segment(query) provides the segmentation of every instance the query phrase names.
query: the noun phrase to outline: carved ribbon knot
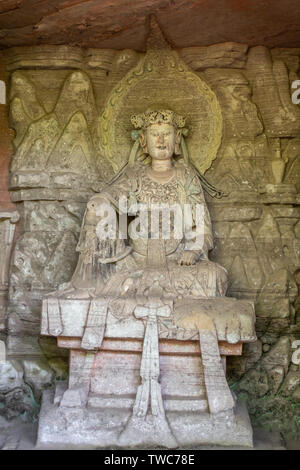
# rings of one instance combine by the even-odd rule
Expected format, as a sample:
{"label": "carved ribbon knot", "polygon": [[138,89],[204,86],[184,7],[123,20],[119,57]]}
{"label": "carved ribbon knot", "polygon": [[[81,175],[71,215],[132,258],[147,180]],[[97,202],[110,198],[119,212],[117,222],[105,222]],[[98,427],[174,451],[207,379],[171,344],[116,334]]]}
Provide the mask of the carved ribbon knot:
{"label": "carved ribbon knot", "polygon": [[158,307],[153,304],[149,306],[136,306],[134,314],[137,319],[147,319],[144,339],[140,373],[142,384],[138,387],[135,404],[133,410],[133,415],[138,416],[146,416],[150,402],[152,415],[157,416],[165,416],[163,405],[160,384],[158,383],[159,371],[160,373],[159,364],[158,335],[158,330],[157,321],[158,317],[163,317],[168,318],[171,314],[171,309],[169,305]]}

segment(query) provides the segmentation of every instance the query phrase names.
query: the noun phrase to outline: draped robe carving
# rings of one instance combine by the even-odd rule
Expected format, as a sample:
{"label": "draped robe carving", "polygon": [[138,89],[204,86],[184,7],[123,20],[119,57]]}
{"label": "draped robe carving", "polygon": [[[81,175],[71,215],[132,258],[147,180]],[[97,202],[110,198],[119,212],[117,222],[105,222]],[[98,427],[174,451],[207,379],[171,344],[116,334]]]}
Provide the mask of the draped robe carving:
{"label": "draped robe carving", "polygon": [[[169,182],[161,184],[151,179],[147,174],[147,166],[140,163],[128,168],[109,186],[90,200],[85,214],[80,238],[77,248],[80,254],[78,264],[70,284],[77,289],[88,289],[91,295],[112,292],[116,295],[120,295],[125,284],[130,278],[130,290],[142,293],[142,287],[149,288],[149,275],[142,274],[141,269],[145,268],[148,273],[153,269],[162,274],[160,284],[165,295],[201,297],[212,297],[225,295],[227,286],[227,279],[226,270],[217,264],[208,260],[208,253],[213,247],[213,239],[211,222],[202,187],[195,169],[181,160],[174,163],[175,173]],[[196,212],[196,205],[202,205],[204,214],[203,223],[198,229],[203,231],[203,249],[193,250],[194,239],[191,234],[185,233],[181,239],[174,238],[174,226],[171,221],[170,239],[166,240],[162,239],[140,238],[126,240],[117,238],[105,240],[99,240],[97,233],[97,225],[102,217],[97,215],[100,205],[105,201],[113,206],[115,210],[120,212],[119,202],[120,197],[130,206],[138,203],[143,204],[149,209],[152,204],[164,203],[168,208],[177,203],[183,210],[185,203],[190,205],[193,219],[192,228],[196,237],[197,231],[195,216]],[[185,250],[195,251],[197,257],[195,266],[180,266],[178,262],[181,254]]]}

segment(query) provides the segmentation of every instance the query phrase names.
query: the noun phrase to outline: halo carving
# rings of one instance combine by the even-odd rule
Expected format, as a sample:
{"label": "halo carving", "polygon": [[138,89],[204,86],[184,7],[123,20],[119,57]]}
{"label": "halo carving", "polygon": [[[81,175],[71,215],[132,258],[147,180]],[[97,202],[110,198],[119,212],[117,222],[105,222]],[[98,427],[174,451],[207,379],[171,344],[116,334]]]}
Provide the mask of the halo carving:
{"label": "halo carving", "polygon": [[186,141],[190,157],[197,168],[203,173],[210,167],[213,160],[216,156],[222,137],[222,115],[220,106],[216,96],[207,83],[185,65],[174,50],[166,48],[158,50],[149,50],[136,67],[129,71],[125,77],[114,87],[107,100],[105,108],[99,119],[98,126],[99,148],[100,154],[109,160],[113,167],[114,171],[118,171],[128,160],[132,144],[131,137],[132,125],[130,119],[132,114],[145,112],[147,108],[172,109],[177,113],[186,117],[186,127],[190,130]]}

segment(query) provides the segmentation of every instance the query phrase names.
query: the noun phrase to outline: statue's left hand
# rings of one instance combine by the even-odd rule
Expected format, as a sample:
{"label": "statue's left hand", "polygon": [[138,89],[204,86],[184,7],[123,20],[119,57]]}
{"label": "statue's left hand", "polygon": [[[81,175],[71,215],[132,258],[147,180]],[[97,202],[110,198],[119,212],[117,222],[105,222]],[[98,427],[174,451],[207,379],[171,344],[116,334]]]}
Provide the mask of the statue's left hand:
{"label": "statue's left hand", "polygon": [[191,251],[184,251],[181,256],[178,262],[178,264],[183,265],[187,265],[187,266],[195,264],[197,259],[197,255],[195,252]]}

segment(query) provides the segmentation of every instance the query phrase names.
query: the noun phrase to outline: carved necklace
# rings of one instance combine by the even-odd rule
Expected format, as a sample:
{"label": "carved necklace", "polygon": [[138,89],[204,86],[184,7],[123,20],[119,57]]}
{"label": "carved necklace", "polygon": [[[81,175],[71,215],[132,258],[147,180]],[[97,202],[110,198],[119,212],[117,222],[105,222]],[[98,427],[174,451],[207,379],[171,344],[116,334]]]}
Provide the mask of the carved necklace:
{"label": "carved necklace", "polygon": [[173,177],[169,181],[165,183],[160,183],[154,180],[148,176],[147,172],[147,168],[143,168],[140,177],[140,190],[137,196],[137,201],[148,205],[153,204],[166,203],[171,204],[179,201],[178,192],[178,187],[176,175],[176,171]]}

